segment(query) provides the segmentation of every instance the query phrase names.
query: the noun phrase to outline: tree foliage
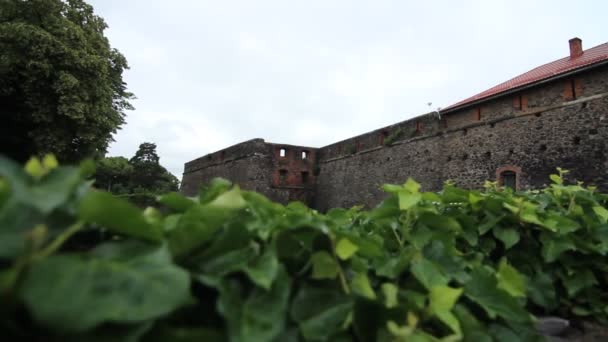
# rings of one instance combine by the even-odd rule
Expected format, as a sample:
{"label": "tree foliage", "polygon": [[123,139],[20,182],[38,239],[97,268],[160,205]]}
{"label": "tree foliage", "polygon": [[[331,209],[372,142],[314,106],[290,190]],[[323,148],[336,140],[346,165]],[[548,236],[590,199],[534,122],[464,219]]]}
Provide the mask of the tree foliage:
{"label": "tree foliage", "polygon": [[[404,185],[386,185],[387,198],[373,210],[333,209],[323,215],[296,202],[283,207],[254,192],[243,191],[226,180],[216,179],[192,199],[171,192],[158,198],[166,210],[140,209],[121,198],[93,189],[85,179],[89,168],[59,167],[53,158],[33,159],[24,168],[0,157],[0,324],[5,340],[86,341],[229,341],[233,342],[320,341],[436,342],[441,341],[539,341],[543,338],[535,326],[536,315],[559,316],[575,320],[608,322],[608,284],[608,196],[588,186],[563,184],[563,171],[551,177],[554,184],[540,191],[516,193],[488,184],[485,190],[464,190],[448,184],[438,193],[420,192],[420,185],[410,179]],[[108,232],[110,238],[90,250],[74,250],[72,242],[86,232]]]}
{"label": "tree foliage", "polygon": [[132,108],[128,100],[132,98],[122,78],[122,74],[128,67],[125,57],[117,50],[111,47],[103,31],[108,27],[103,19],[93,13],[93,8],[82,0],[1,0],[0,8],[0,110],[3,114],[0,129],[0,152],[20,160],[26,160],[30,156],[53,152],[63,160],[75,161],[92,156],[103,156],[114,132],[124,123],[125,110]]}
{"label": "tree foliage", "polygon": [[153,205],[156,195],[178,190],[179,180],[158,162],[161,160],[156,151],[156,144],[145,142],[140,144],[139,148],[133,157],[128,160],[124,157],[107,157],[100,160],[97,169],[95,186],[108,191],[116,195],[130,196],[133,201],[141,205]]}

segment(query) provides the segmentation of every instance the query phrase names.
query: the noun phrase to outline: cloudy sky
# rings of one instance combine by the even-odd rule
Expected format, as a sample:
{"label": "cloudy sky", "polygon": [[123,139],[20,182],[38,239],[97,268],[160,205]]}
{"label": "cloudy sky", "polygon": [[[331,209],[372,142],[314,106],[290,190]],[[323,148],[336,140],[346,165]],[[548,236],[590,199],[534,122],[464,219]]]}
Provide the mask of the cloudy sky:
{"label": "cloudy sky", "polygon": [[608,29],[605,16],[608,11],[608,1],[505,1],[309,0],[305,1],[275,0],[89,0],[110,26],[106,33],[112,45],[126,55],[131,68],[124,76],[130,90],[136,94],[135,111],[128,112],[127,123],[115,137],[108,155],[132,156],[141,142],[156,142],[162,164],[181,179],[184,163],[205,154],[248,139],[259,138],[272,142],[319,147],[452,104],[544,63],[567,56],[569,38],[581,37],[584,50],[608,41]]}

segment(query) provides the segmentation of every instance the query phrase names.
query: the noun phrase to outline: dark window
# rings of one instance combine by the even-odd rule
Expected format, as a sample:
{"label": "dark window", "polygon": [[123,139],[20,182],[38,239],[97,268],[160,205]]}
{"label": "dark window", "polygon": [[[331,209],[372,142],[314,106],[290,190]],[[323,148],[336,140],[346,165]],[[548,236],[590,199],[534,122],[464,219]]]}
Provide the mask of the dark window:
{"label": "dark window", "polygon": [[516,190],[517,184],[517,174],[513,171],[503,171],[500,175],[501,179],[500,180],[501,185],[505,187],[506,188],[510,188],[514,190]]}
{"label": "dark window", "polygon": [[572,100],[576,100],[577,96],[576,91],[576,85],[575,80],[571,80],[570,83],[572,98]]}
{"label": "dark window", "polygon": [[380,137],[380,144],[384,144],[389,135],[390,134],[386,131],[382,131]]}
{"label": "dark window", "polygon": [[481,109],[479,106],[476,110],[476,117],[477,121],[480,121],[481,119]]}
{"label": "dark window", "polygon": [[308,151],[302,151],[301,154],[301,159],[303,159],[303,160],[308,158]]}
{"label": "dark window", "polygon": [[514,107],[518,110],[522,110],[523,108],[523,100],[521,95],[520,95],[518,96],[517,96],[514,102]]}
{"label": "dark window", "polygon": [[309,172],[305,171],[303,171],[302,173],[301,171],[302,184],[308,184],[309,180]]}
{"label": "dark window", "polygon": [[280,151],[279,155],[281,156],[279,157],[285,157],[286,155],[286,150],[285,148],[281,148]]}
{"label": "dark window", "polygon": [[279,184],[281,185],[285,185],[287,180],[287,174],[288,174],[287,170],[279,170]]}

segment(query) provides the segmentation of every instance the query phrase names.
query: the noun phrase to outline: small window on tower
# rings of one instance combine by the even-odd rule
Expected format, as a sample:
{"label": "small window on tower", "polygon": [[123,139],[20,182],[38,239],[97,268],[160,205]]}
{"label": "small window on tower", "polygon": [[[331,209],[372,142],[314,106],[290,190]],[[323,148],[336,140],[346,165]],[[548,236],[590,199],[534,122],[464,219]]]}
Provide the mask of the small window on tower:
{"label": "small window on tower", "polygon": [[286,155],[286,150],[285,148],[281,148],[280,151],[279,155],[281,156],[279,157],[285,157]]}
{"label": "small window on tower", "polygon": [[301,159],[304,160],[308,158],[308,151],[302,151],[301,155]]}

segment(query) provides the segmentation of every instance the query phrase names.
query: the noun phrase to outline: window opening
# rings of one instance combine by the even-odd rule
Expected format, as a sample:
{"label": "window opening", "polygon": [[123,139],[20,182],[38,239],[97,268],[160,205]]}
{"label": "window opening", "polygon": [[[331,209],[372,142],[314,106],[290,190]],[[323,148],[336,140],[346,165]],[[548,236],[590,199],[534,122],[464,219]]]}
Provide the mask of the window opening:
{"label": "window opening", "polygon": [[303,159],[303,160],[308,158],[308,151],[302,151],[301,154],[301,159]]}
{"label": "window opening", "polygon": [[481,119],[481,109],[479,106],[476,111],[476,117],[477,121],[480,121]]}
{"label": "window opening", "polygon": [[522,110],[523,108],[523,104],[522,97],[523,96],[519,95],[517,101],[517,108],[518,110]]}
{"label": "window opening", "polygon": [[390,134],[386,131],[382,131],[380,137],[380,144],[383,145],[388,137],[389,135]]}
{"label": "window opening", "polygon": [[517,174],[513,171],[503,171],[500,175],[501,179],[500,180],[501,185],[505,187],[505,188],[509,188],[515,190],[516,190],[517,182]]}
{"label": "window opening", "polygon": [[303,171],[302,173],[301,171],[302,184],[308,184],[309,182],[309,172],[305,171]]}
{"label": "window opening", "polygon": [[576,100],[576,93],[575,80],[571,80],[570,83],[572,96],[572,100]]}
{"label": "window opening", "polygon": [[283,170],[279,170],[279,184],[281,185],[285,185],[287,180],[287,170],[281,169]]}
{"label": "window opening", "polygon": [[279,157],[285,157],[286,155],[286,150],[285,148],[281,148],[280,151],[279,155],[281,156]]}

